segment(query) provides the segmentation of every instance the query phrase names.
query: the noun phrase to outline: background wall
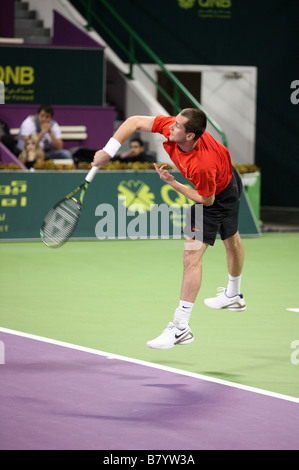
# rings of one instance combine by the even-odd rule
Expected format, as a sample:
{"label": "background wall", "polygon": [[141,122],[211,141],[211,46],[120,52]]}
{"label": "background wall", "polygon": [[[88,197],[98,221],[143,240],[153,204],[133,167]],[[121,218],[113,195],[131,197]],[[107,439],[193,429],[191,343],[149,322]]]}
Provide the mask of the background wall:
{"label": "background wall", "polygon": [[[181,64],[165,64],[169,70],[173,72],[181,71],[194,74],[193,80],[200,88],[200,103],[209,113],[217,123],[221,123],[221,126],[225,131],[233,163],[242,163],[246,164],[255,162],[255,140],[256,118],[256,100],[257,72],[255,67],[235,66],[216,66]],[[136,100],[136,91],[131,89],[128,83],[126,109],[127,115],[140,114],[151,114],[150,110],[142,110],[142,97]],[[157,97],[157,90],[154,84],[143,75],[139,68],[135,67],[134,76],[144,83],[148,92]],[[153,79],[157,79],[159,68],[153,64],[143,64],[144,68]],[[217,139],[221,141],[221,135],[208,123],[208,131]],[[155,135],[153,140],[157,140],[157,136]],[[166,160],[163,155],[162,161]],[[162,147],[159,142],[157,146]],[[191,106],[187,102],[186,106]]]}
{"label": "background wall", "polygon": [[[299,2],[295,0],[265,0],[261,1],[213,0],[154,0],[147,2],[135,0],[109,0],[110,4],[165,64],[175,64],[184,68],[193,66],[206,69],[201,83],[202,99],[205,108],[219,123],[229,137],[229,146],[234,161],[252,158],[262,171],[261,205],[266,206],[280,206],[299,207],[299,194],[297,187],[299,172],[298,146],[299,142],[298,122],[299,98],[299,68],[298,27]],[[68,4],[67,0],[51,0],[44,2],[29,0],[30,8],[36,8],[48,28],[53,26],[53,9]],[[119,24],[106,11],[99,0],[90,1],[101,17],[123,43],[128,43]],[[214,74],[222,68],[232,70],[249,70],[250,74],[243,73],[243,84],[248,83],[248,89],[242,85],[243,93],[240,99],[239,80],[228,80]],[[140,113],[144,112],[136,100],[136,91],[132,86],[127,93],[127,111],[140,109]],[[149,58],[138,51],[138,60],[146,64]],[[127,63],[127,57],[115,48],[115,52]],[[226,109],[228,98],[234,107],[234,114],[230,108]],[[71,0],[72,4],[79,8],[79,0]],[[86,16],[86,8],[80,8],[82,14]],[[99,31],[100,35],[105,38],[105,32]],[[256,109],[251,106],[256,100]]]}

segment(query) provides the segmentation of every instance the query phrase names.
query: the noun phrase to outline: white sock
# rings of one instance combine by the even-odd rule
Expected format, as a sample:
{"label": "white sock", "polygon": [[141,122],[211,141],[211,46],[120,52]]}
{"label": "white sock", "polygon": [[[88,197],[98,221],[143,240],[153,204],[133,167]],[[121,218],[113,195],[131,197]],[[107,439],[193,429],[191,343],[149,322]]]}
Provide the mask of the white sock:
{"label": "white sock", "polygon": [[242,275],[235,277],[234,277],[229,274],[229,280],[228,285],[226,291],[226,295],[229,297],[233,297],[240,294],[241,290],[241,279]]}
{"label": "white sock", "polygon": [[178,328],[183,329],[187,327],[189,322],[190,317],[194,303],[189,302],[180,300],[179,305],[179,306],[176,310],[174,316],[174,321],[178,326]]}

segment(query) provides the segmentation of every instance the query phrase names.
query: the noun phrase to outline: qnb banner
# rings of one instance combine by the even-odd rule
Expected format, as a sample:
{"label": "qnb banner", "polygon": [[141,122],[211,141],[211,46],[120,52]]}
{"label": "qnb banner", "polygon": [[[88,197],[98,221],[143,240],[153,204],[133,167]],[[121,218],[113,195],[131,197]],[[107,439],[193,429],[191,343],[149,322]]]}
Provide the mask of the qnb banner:
{"label": "qnb banner", "polygon": [[232,15],[232,0],[177,0],[178,7],[186,11],[192,11],[193,13],[197,12],[198,17],[202,19],[231,19]]}
{"label": "qnb banner", "polygon": [[0,104],[5,104],[5,89],[4,84],[0,79]]}
{"label": "qnb banner", "polygon": [[[24,102],[34,102],[35,92],[33,84],[35,80],[35,71],[33,67],[27,66],[17,66],[13,67],[9,65],[4,66],[0,65],[0,80],[3,85],[3,89],[7,103]],[[4,83],[7,85],[6,90]],[[3,100],[2,104],[5,102]]]}
{"label": "qnb banner", "polygon": [[[57,105],[103,105],[103,49],[96,49],[49,47],[30,47],[23,46],[0,46],[0,83],[4,89],[4,99],[0,104],[32,104],[49,103]],[[91,70],[94,72],[89,75],[87,84],[85,75],[79,72],[78,64],[80,64],[80,70]],[[1,99],[1,86],[0,88],[0,101]]]}
{"label": "qnb banner", "polygon": [[[165,183],[157,176],[156,172],[112,172],[104,171],[97,174],[86,194],[79,223],[72,237],[74,239],[95,239],[99,240],[157,238],[184,238],[189,223],[188,211],[194,203]],[[79,171],[75,172],[0,172],[0,240],[35,240],[40,238],[39,231],[44,218],[53,205],[80,184],[84,178],[85,174]],[[245,192],[243,191],[241,201],[239,230],[242,236],[259,235],[259,228]],[[202,206],[198,204],[196,216],[197,220],[202,221]],[[200,241],[202,236],[200,223],[196,228],[195,238]],[[176,173],[176,179],[182,183],[187,184],[180,173]],[[58,214],[57,227],[62,223]],[[194,229],[190,225],[189,232]]]}

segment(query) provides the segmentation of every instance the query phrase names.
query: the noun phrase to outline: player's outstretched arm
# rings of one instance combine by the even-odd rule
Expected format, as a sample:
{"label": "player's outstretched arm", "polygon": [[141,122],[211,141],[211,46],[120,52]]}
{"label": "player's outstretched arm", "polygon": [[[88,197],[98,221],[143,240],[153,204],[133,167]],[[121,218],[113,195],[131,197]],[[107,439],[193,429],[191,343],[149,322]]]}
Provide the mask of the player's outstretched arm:
{"label": "player's outstretched arm", "polygon": [[96,152],[93,159],[92,166],[104,166],[108,163],[111,158],[115,156],[121,145],[123,143],[136,131],[138,130],[146,132],[151,132],[153,124],[155,117],[145,116],[132,116],[127,119],[117,130],[114,134],[112,138],[108,141],[104,148]]}

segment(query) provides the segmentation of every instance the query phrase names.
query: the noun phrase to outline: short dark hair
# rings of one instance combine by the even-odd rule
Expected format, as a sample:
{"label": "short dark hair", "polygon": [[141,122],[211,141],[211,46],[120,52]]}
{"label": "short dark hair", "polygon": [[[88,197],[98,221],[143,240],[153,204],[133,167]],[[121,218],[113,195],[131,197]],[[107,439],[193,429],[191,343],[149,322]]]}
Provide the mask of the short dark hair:
{"label": "short dark hair", "polygon": [[45,111],[46,113],[51,115],[52,118],[54,114],[54,111],[51,105],[45,104],[41,104],[38,109],[38,115],[41,111]]}
{"label": "short dark hair", "polygon": [[133,138],[130,140],[130,144],[132,142],[138,142],[141,147],[145,146],[144,145],[144,143],[140,138],[136,137],[137,138]]}
{"label": "short dark hair", "polygon": [[205,113],[199,109],[195,108],[186,108],[182,110],[180,114],[188,119],[188,120],[185,125],[186,133],[190,132],[195,134],[195,139],[198,139],[204,132],[206,128],[207,124],[207,118]]}

